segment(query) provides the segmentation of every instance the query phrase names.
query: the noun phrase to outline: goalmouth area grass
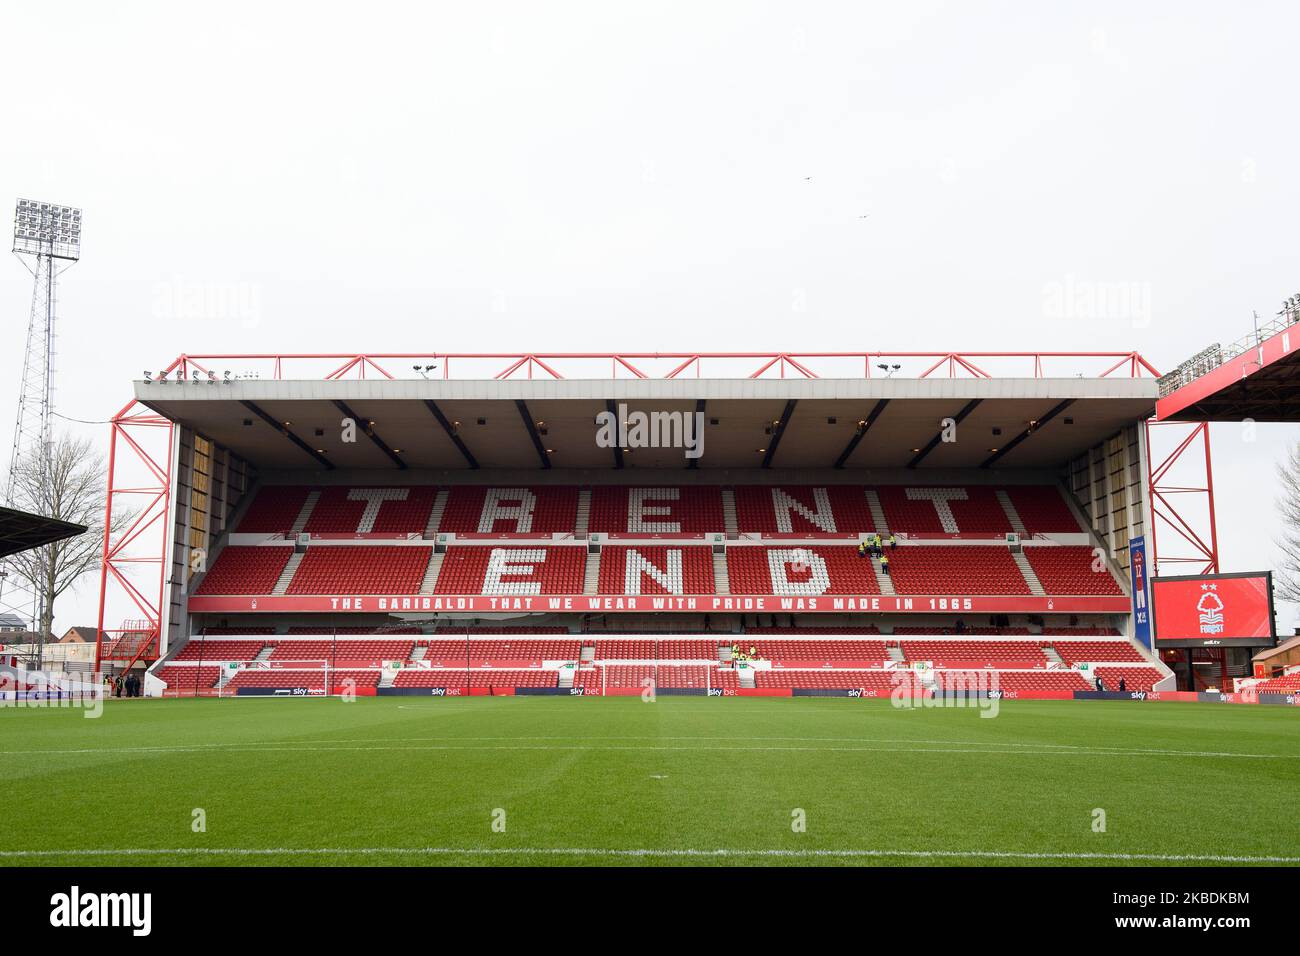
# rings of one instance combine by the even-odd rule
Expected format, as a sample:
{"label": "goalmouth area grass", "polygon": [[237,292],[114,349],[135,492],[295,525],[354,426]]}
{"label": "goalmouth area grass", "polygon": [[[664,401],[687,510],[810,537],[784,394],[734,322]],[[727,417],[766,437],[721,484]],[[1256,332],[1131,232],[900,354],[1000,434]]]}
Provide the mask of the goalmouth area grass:
{"label": "goalmouth area grass", "polygon": [[1285,707],[1141,702],[1002,701],[993,719],[974,708],[894,708],[888,699],[661,697],[651,704],[636,698],[444,698],[107,700],[97,720],[74,708],[0,707],[0,865],[825,865],[1271,865],[1300,863],[1300,838],[1290,809],[1300,781],[1300,712]]}

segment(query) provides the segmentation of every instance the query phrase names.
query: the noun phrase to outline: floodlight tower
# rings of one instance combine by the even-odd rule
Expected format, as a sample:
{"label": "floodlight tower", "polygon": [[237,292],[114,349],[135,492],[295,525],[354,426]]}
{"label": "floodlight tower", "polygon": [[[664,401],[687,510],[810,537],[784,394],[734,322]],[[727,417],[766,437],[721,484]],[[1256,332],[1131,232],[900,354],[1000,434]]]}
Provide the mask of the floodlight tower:
{"label": "floodlight tower", "polygon": [[[16,479],[21,470],[36,467],[39,480],[32,485],[39,488],[49,487],[45,477],[50,471],[52,447],[52,430],[58,276],[80,258],[81,209],[19,198],[15,208],[13,252],[33,276],[34,281],[12,448],[2,504],[13,507],[16,503]],[[32,627],[37,628],[39,611],[36,593],[32,593]]]}
{"label": "floodlight tower", "polygon": [[81,209],[19,198],[15,211],[13,252],[33,276],[34,282],[12,449],[4,496],[5,506],[14,504],[15,480],[18,470],[31,460],[44,473],[48,465],[51,451],[57,302],[57,277],[80,258]]}

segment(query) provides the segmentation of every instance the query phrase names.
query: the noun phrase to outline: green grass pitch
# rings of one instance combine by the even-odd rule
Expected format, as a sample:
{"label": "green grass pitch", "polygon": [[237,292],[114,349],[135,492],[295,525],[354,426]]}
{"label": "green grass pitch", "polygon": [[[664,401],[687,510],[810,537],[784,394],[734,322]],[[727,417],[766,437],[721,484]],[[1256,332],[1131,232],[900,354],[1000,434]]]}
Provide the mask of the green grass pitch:
{"label": "green grass pitch", "polygon": [[[0,865],[658,864],[1085,865],[1300,862],[1300,839],[1288,809],[1300,784],[1300,712],[1283,707],[1109,702],[1004,701],[992,720],[973,709],[896,709],[887,700],[660,697],[654,704],[635,698],[405,698],[107,701],[98,720],[73,709],[0,707]],[[207,828],[196,833],[196,810]]]}

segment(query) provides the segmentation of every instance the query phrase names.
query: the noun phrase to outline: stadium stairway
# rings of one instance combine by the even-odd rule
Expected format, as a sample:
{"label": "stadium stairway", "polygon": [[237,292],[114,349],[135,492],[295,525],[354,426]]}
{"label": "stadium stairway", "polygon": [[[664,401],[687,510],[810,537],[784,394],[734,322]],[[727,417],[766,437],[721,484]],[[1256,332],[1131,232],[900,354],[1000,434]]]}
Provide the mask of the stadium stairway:
{"label": "stadium stairway", "polygon": [[561,689],[569,689],[573,687],[576,675],[576,668],[568,667],[564,667],[559,670],[557,687]]}
{"label": "stadium stairway", "polygon": [[[1027,558],[1021,550],[1012,550],[1012,557],[1024,576],[1032,594],[1036,596],[1045,596],[1046,592]],[[998,495],[1005,494],[999,490]]]}
{"label": "stadium stairway", "polygon": [[888,525],[877,492],[873,489],[866,489],[865,494],[874,525],[874,531],[883,535],[888,532]]}
{"label": "stadium stairway", "polygon": [[601,553],[589,551],[586,556],[582,594],[587,595],[595,595],[599,593],[599,581]]}
{"label": "stadium stairway", "polygon": [[739,532],[734,489],[730,487],[724,487],[721,491],[724,521],[724,531],[727,538],[731,539],[737,537]]}
{"label": "stadium stairway", "polygon": [[442,567],[445,552],[439,553],[436,549],[431,556],[419,589],[419,595],[431,595],[435,593],[436,582]]}
{"label": "stadium stairway", "polygon": [[870,560],[880,592],[887,595],[896,595],[896,591],[891,577],[883,571],[880,561],[873,557],[866,559]]}
{"label": "stadium stairway", "polygon": [[296,551],[289,559],[272,590],[273,595],[284,595],[300,565],[306,556],[306,550],[300,552]]}
{"label": "stadium stairway", "polygon": [[442,517],[446,507],[449,493],[448,489],[444,488],[438,491],[425,528],[424,537],[431,538],[435,536],[441,523]]}
{"label": "stadium stairway", "polygon": [[291,529],[292,534],[297,534],[302,533],[321,495],[321,490],[317,489],[313,489],[307,496]]}
{"label": "stadium stairway", "polygon": [[574,532],[577,537],[585,536],[589,532],[591,504],[591,490],[586,487],[579,489]]}
{"label": "stadium stairway", "polygon": [[712,555],[715,590],[715,594],[731,594],[725,552],[716,552]]}
{"label": "stadium stairway", "polygon": [[1013,530],[1022,536],[1026,534],[1026,528],[1014,504],[1005,490],[999,488],[995,493],[998,500],[1006,514]]}

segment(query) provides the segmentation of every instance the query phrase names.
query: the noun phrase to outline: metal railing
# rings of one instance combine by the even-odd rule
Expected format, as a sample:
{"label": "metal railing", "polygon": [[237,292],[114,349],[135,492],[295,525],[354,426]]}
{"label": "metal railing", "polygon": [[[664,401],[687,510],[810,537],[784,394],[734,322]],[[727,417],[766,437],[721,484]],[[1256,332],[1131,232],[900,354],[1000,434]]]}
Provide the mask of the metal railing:
{"label": "metal railing", "polygon": [[1225,347],[1217,342],[1202,350],[1165,375],[1158,379],[1159,395],[1163,398],[1186,385],[1250,350],[1258,348],[1262,343],[1300,321],[1300,293],[1286,301],[1275,317],[1257,326],[1253,331]]}

